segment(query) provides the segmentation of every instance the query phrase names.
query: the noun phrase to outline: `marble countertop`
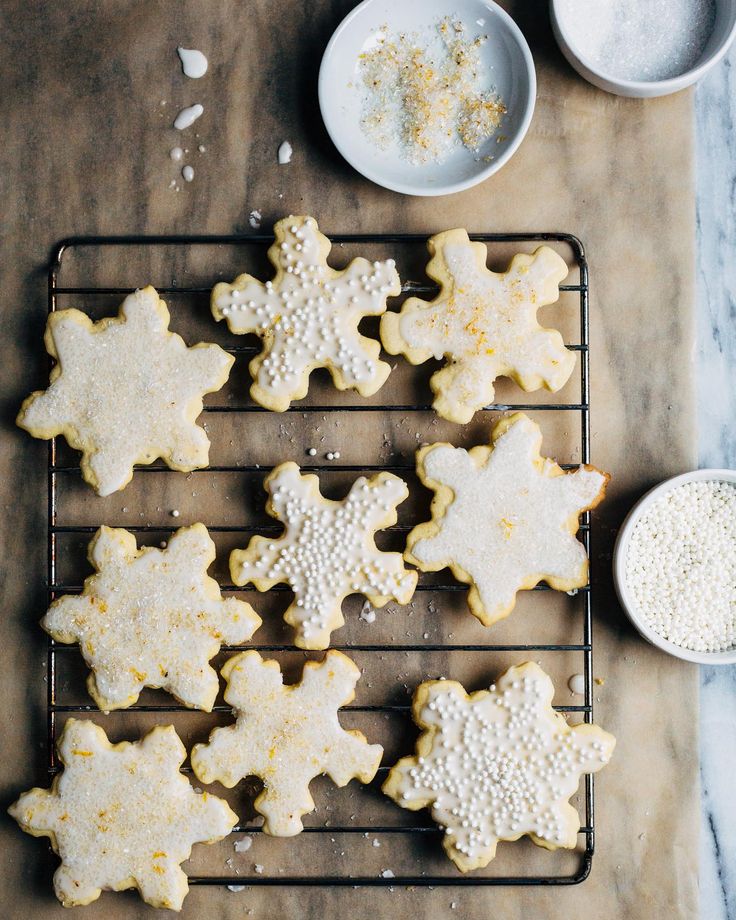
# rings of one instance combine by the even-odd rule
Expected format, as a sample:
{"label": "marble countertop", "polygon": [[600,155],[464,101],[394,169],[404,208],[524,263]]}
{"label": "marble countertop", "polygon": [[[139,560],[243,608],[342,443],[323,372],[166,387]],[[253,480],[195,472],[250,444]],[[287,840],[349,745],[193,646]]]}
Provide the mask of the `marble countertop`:
{"label": "marble countertop", "polygon": [[[736,45],[727,58],[698,85],[696,92],[697,212],[698,253],[697,275],[699,463],[704,467],[736,467],[736,331],[736,144],[733,127],[736,116]],[[733,766],[736,762],[736,666],[701,668],[700,722],[701,732],[702,823],[701,842],[701,920],[734,920],[736,916],[736,785],[733,781]]]}

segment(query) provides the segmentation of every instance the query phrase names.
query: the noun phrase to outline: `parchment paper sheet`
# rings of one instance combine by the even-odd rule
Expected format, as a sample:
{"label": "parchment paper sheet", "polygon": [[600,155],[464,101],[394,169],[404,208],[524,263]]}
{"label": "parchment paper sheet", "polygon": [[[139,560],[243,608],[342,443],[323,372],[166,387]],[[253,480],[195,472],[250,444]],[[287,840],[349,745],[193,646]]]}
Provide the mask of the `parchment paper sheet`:
{"label": "parchment paper sheet", "polygon": [[[44,268],[52,242],[72,233],[247,231],[249,211],[261,209],[265,228],[285,213],[313,213],[327,232],[471,230],[566,230],[580,235],[589,250],[592,271],[593,461],[614,474],[609,499],[595,518],[595,565],[602,587],[595,613],[595,674],[606,680],[596,691],[596,719],[620,739],[614,759],[596,783],[598,840],[592,877],[572,889],[383,890],[254,888],[238,894],[218,889],[192,889],[181,916],[190,918],[299,917],[506,918],[510,920],[661,920],[696,918],[698,798],[696,670],[658,654],[636,638],[611,596],[608,571],[614,531],[633,500],[653,482],[694,465],[692,99],[688,93],[649,102],[618,99],[585,85],[566,66],[551,40],[545,2],[517,2],[512,9],[529,40],[538,66],[539,96],[532,131],[510,164],[479,188],[445,199],[410,199],[381,190],[350,171],[325,138],[316,103],[316,75],[323,46],[352,2],[241,2],[79,2],[68,4],[6,0],[0,11],[3,143],[0,149],[3,219],[0,299],[5,348],[0,367],[3,435],[2,499],[0,690],[3,702],[0,780],[4,807],[28,786],[45,783],[44,638],[36,622],[44,611],[46,447],[12,427],[21,397],[47,379],[41,339],[46,314]],[[248,429],[226,416],[209,416],[213,462],[299,460],[310,437],[358,458],[410,456],[416,438],[434,440],[431,415],[394,428],[384,449],[385,418],[363,419],[361,431],[328,427],[318,432],[294,413],[275,438],[261,416]],[[51,877],[56,861],[42,842],[23,835],[9,818],[1,818],[0,916],[4,918],[101,917],[117,919],[154,915],[133,893],[105,894],[94,906],[65,912],[51,895]],[[147,519],[169,523],[168,509],[181,508],[181,520],[241,520],[258,490],[220,479],[206,497],[182,477],[168,477],[170,493],[140,474],[126,492],[104,502],[70,485],[66,517],[92,523],[133,523],[142,506]],[[269,871],[340,871],[340,849],[355,847],[349,858],[366,872],[410,869],[362,839],[342,840],[324,851],[305,834],[296,847],[258,838],[249,854],[234,854],[231,843],[196,850],[191,871],[229,871],[223,860],[234,855],[246,878],[257,861]],[[381,612],[371,628],[357,620],[360,601],[351,600],[341,641],[387,641],[405,634],[489,639],[455,601],[439,614],[417,607],[413,619]],[[497,628],[498,641],[562,641],[576,626],[573,601],[554,597],[546,608],[525,596],[511,619]],[[422,675],[422,661],[373,662],[363,698],[405,694],[398,674],[409,684]],[[502,653],[481,659],[447,655],[446,672],[480,687],[517,657]],[[503,868],[544,871],[546,854],[525,843],[499,849]],[[208,75],[196,83],[181,76],[175,45],[204,49],[211,61]],[[209,262],[173,265],[183,281],[228,274],[233,253],[218,252]],[[322,819],[345,820],[356,793],[317,786]],[[547,449],[561,460],[576,458],[567,423],[543,417]],[[167,151],[184,139],[196,180],[175,193],[168,185],[178,175]],[[170,126],[179,106],[202,102],[206,113],[183,139]],[[276,613],[281,599],[257,597],[253,603],[271,622],[259,641],[284,635]],[[540,657],[557,680],[559,701],[570,700],[564,683],[581,663]],[[380,739],[393,751],[407,751],[406,726],[384,725]],[[242,399],[243,365],[217,400]],[[122,262],[86,267],[93,279],[135,267]],[[488,427],[479,421],[452,439],[469,444],[483,437]],[[381,399],[406,391],[406,368],[399,368]],[[275,152],[285,138],[295,147],[292,164],[278,167]],[[119,736],[132,736],[139,722],[131,715],[113,723]],[[543,315],[564,327],[571,310],[564,302]],[[189,738],[203,735],[201,715],[181,723]],[[200,318],[205,337],[221,341],[223,330]],[[445,864],[426,846],[421,853],[432,870]],[[79,677],[68,676],[69,693],[83,699]],[[340,495],[345,479],[336,474],[326,489]],[[79,540],[64,558],[80,559],[83,547]],[[375,816],[394,807],[374,798]],[[501,387],[498,394],[519,400],[520,393]]]}

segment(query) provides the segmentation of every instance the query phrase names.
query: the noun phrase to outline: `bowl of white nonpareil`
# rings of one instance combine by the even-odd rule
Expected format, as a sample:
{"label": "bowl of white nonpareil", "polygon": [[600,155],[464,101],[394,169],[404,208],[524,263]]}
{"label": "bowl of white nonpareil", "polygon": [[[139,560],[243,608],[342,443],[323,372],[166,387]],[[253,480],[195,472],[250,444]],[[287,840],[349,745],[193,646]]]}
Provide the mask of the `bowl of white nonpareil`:
{"label": "bowl of white nonpareil", "polygon": [[613,94],[643,98],[666,95],[681,90],[697,81],[725,55],[736,35],[736,0],[551,0],[551,16],[554,35],[563,54],[574,69],[592,84]]}
{"label": "bowl of white nonpareil", "polygon": [[619,531],[614,553],[614,582],[622,606],[636,628],[650,643],[677,657],[702,664],[736,664],[736,471],[720,469],[702,469],[668,479],[650,491],[633,507]]}
{"label": "bowl of white nonpareil", "polygon": [[325,126],[337,149],[358,172],[379,185],[405,194],[421,196],[443,195],[466,189],[491,176],[507,162],[519,146],[531,122],[536,93],[536,79],[532,57],[524,37],[510,16],[492,0],[364,0],[346,17],[334,33],[324,53],[319,76],[319,102]]}

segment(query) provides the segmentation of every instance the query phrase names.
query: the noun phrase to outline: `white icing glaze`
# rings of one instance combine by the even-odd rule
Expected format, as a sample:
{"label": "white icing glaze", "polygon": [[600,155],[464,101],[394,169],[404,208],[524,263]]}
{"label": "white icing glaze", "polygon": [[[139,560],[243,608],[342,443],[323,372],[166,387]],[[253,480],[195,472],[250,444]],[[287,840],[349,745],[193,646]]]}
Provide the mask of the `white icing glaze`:
{"label": "white icing glaze", "polygon": [[36,788],[22,795],[9,811],[27,833],[50,836],[54,850],[61,855],[61,864],[54,876],[55,893],[64,906],[85,905],[99,898],[102,889],[120,890],[137,886],[144,900],[155,907],[179,910],[188,891],[187,877],[179,865],[189,858],[193,843],[212,843],[225,837],[239,820],[224,800],[207,793],[196,794],[187,778],[178,771],[187,753],[173,726],[156,727],[138,742],[111,745],[103,729],[91,722],[68,719],[58,743],[60,757],[66,768],[49,790]]}
{"label": "white icing glaze", "polygon": [[92,671],[87,686],[98,707],[106,711],[133,705],[143,687],[164,688],[188,706],[211,711],[219,688],[217,674],[207,663],[219,652],[221,644],[239,644],[249,640],[262,621],[248,604],[232,597],[223,600],[217,582],[205,574],[215,557],[215,546],[202,523],[179,529],[164,550],[148,547],[137,550],[135,536],[124,529],[100,528],[90,544],[89,557],[98,574],[87,578],[81,596],[66,595],[54,601],[41,624],[58,642],[79,642],[81,652]]}
{"label": "white icing glaze", "polygon": [[179,130],[183,130],[188,128],[202,115],[204,110],[202,104],[195,104],[191,106],[183,108],[178,114],[174,122],[174,127]]}
{"label": "white icing glaze", "polygon": [[533,255],[517,254],[505,274],[492,272],[486,266],[487,251],[484,243],[470,242],[465,229],[442,232],[429,240],[428,247],[433,255],[426,272],[441,284],[440,294],[430,303],[414,297],[406,300],[399,314],[386,314],[381,323],[381,336],[386,350],[393,354],[404,353],[413,364],[447,356],[451,362],[432,376],[431,385],[436,397],[434,405],[439,415],[460,423],[468,423],[477,410],[493,401],[495,377],[510,376],[526,391],[545,387],[553,391],[562,388],[575,366],[575,355],[566,349],[558,331],[541,328],[535,316],[540,307],[558,301],[558,284],[567,274],[567,265],[550,247],[542,246]]}
{"label": "white icing glaze", "polygon": [[365,783],[370,782],[377,771],[383,751],[381,745],[369,745],[359,731],[345,731],[338,722],[338,709],[352,700],[360,671],[348,657],[334,650],[329,651],[322,662],[306,662],[300,684],[285,687],[277,661],[263,660],[255,650],[230,657],[221,671],[227,685],[224,700],[236,710],[236,725],[212,730],[208,744],[196,744],[191,753],[192,768],[201,782],[219,781],[229,789],[246,776],[255,775],[263,779],[264,789],[254,802],[255,809],[265,818],[264,832],[276,836],[293,836],[302,830],[301,816],[313,810],[314,803],[309,793],[309,782],[320,773],[326,774],[339,786],[344,786],[354,777]]}
{"label": "white icing glaze", "polygon": [[522,413],[502,420],[493,431],[493,448],[479,447],[468,451],[445,444],[432,445],[419,451],[417,465],[423,482],[438,493],[433,506],[433,521],[416,527],[408,536],[406,558],[425,571],[437,571],[449,565],[458,578],[473,585],[468,598],[473,613],[487,626],[511,613],[518,590],[530,588],[543,579],[559,591],[586,585],[588,564],[584,547],[575,537],[580,513],[600,501],[608,477],[593,468],[582,467],[565,474],[553,461],[540,458],[541,433],[538,426]]}
{"label": "white icing glaze", "polygon": [[194,422],[202,410],[202,395],[219,390],[226,381],[234,359],[216,344],[199,344],[188,348],[181,337],[168,331],[169,312],[150,285],[126,297],[117,316],[93,323],[85,314],[73,309],[56,312],[49,317],[45,340],[48,353],[58,361],[51,374],[50,388],[32,394],[23,404],[17,423],[35,436],[47,439],[63,433],[70,445],[83,453],[81,464],[84,479],[93,485],[101,496],[122,489],[132,479],[134,463],[149,463],[161,456],[171,468],[187,471],[208,465],[209,439]]}
{"label": "white icing glaze", "polygon": [[264,340],[265,350],[250,363],[254,383],[250,393],[257,402],[274,411],[284,411],[292,400],[306,396],[310,372],[317,367],[328,367],[338,389],[353,387],[363,396],[370,396],[378,390],[390,372],[390,366],[378,360],[380,344],[359,334],[358,325],[365,316],[385,313],[387,296],[400,293],[400,281],[392,260],[373,263],[358,257],[343,271],[332,270],[326,263],[331,243],[320,231],[314,218],[290,216],[275,224],[275,242],[269,250],[269,258],[278,272],[272,282],[263,283],[247,274],[239,276],[233,284],[217,283],[212,294],[212,310],[216,319],[226,318],[230,330],[236,334],[255,333]]}
{"label": "white icing glaze", "polygon": [[270,497],[267,507],[268,513],[285,523],[285,533],[277,539],[254,536],[245,550],[234,550],[230,558],[231,576],[235,584],[242,585],[252,581],[259,590],[268,590],[278,583],[287,582],[294,593],[294,600],[283,616],[296,630],[295,642],[300,648],[327,649],[332,630],[344,624],[340,603],[350,593],[363,593],[376,606],[384,606],[391,598],[402,604],[411,600],[417,581],[417,573],[404,568],[400,553],[379,551],[375,544],[374,531],[396,523],[396,506],[408,496],[408,489],[401,479],[389,473],[380,473],[370,479],[359,477],[353,484],[347,497],[341,501],[330,501],[321,496],[316,475],[301,475],[296,463],[287,462],[277,467],[265,481]]}
{"label": "white icing glaze", "polygon": [[414,810],[430,806],[433,819],[445,829],[443,847],[462,872],[481,867],[494,858],[498,840],[515,840],[527,833],[536,844],[549,848],[575,847],[580,818],[567,800],[577,790],[581,774],[596,772],[610,759],[616,740],[594,724],[570,726],[551,706],[554,690],[551,680],[535,663],[526,663],[509,669],[489,690],[468,695],[460,684],[453,681],[431,681],[420,685],[414,699],[414,719],[425,731],[417,743],[417,756],[404,757],[391,769],[383,788],[400,806]]}
{"label": "white icing glaze", "polygon": [[584,695],[585,691],[585,679],[583,674],[573,674],[568,681],[568,686],[571,692],[576,695]]}
{"label": "white icing glaze", "polygon": [[278,152],[278,163],[282,166],[291,162],[293,151],[292,145],[287,141],[283,141],[279,147]]}
{"label": "white icing glaze", "polygon": [[190,165],[185,165],[182,170],[182,176],[185,181],[189,182],[193,181],[194,177],[194,168]]}
{"label": "white icing glaze", "polygon": [[186,49],[178,46],[177,51],[182,65],[182,69],[185,75],[190,78],[195,79],[201,78],[207,72],[208,66],[208,62],[207,58],[201,51],[194,49]]}

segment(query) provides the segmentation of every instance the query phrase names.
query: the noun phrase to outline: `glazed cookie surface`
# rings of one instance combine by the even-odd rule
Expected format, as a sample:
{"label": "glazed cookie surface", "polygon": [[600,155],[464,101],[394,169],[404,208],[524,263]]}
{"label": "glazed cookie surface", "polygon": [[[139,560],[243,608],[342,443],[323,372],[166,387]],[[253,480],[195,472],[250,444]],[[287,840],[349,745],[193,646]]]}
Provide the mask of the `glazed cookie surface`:
{"label": "glazed cookie surface", "polygon": [[307,661],[299,684],[285,686],[278,662],[264,659],[255,651],[244,652],[229,659],[221,671],[227,682],[225,701],[234,708],[237,719],[235,725],[213,729],[208,743],[195,745],[191,755],[192,768],[200,781],[206,783],[218,781],[230,789],[248,775],[262,778],[264,788],[253,805],[265,819],[263,831],[274,836],[292,836],[302,832],[302,815],[314,810],[314,802],[309,792],[309,782],[319,774],[326,774],[340,787],[354,778],[368,784],[376,774],[383,752],[381,745],[369,745],[360,731],[345,731],[338,722],[338,709],[352,700],[360,672],[353,662],[339,651],[328,651],[322,662]]}
{"label": "glazed cookie surface", "polygon": [[219,652],[221,644],[239,644],[251,638],[261,621],[249,604],[232,597],[223,600],[218,583],[206,574],[215,557],[215,546],[203,524],[178,529],[164,550],[151,547],[137,549],[135,536],[126,530],[101,527],[90,544],[89,558],[97,573],[86,579],[81,595],[66,595],[54,601],[42,622],[43,628],[59,642],[78,642],[83,656],[91,671],[87,687],[96,704],[104,711],[128,707],[136,702],[143,687],[164,688],[187,706],[211,711],[219,688],[218,676],[208,662]]}
{"label": "glazed cookie surface", "polygon": [[62,434],[73,448],[82,451],[81,470],[84,478],[101,497],[122,489],[132,479],[134,463],[148,464],[160,457],[173,469],[187,471],[207,466],[210,443],[203,429],[194,424],[203,407],[203,396],[224,386],[234,359],[217,345],[201,343],[189,348],[180,336],[169,331],[169,310],[150,285],[126,297],[117,316],[93,322],[83,313],[72,308],[50,314],[45,335],[46,350],[56,361],[47,390],[35,392],[24,401],[16,422],[36,437],[46,439]]}
{"label": "glazed cookie surface", "polygon": [[401,293],[400,281],[392,260],[371,262],[364,258],[356,258],[343,270],[332,269],[326,262],[332,245],[310,216],[289,216],[274,225],[275,241],[267,254],[277,273],[272,281],[262,282],[247,274],[240,275],[232,284],[218,283],[213,290],[211,301],[213,315],[217,320],[226,319],[230,331],[237,334],[254,333],[263,339],[263,351],[249,363],[253,382],[250,391],[252,398],[267,409],[284,412],[293,401],[307,395],[310,374],[316,367],[328,368],[337,389],[353,388],[363,397],[376,393],[388,376],[391,366],[379,360],[380,343],[358,333],[358,325],[363,318],[385,313],[387,297]]}
{"label": "glazed cookie surface", "polygon": [[437,571],[448,566],[458,580],[470,585],[467,601],[472,612],[486,627],[505,617],[513,610],[518,590],[531,589],[542,580],[556,590],[568,591],[586,586],[588,577],[588,559],[584,546],[575,538],[581,513],[596,506],[603,499],[609,476],[588,465],[566,473],[553,461],[540,456],[542,436],[539,427],[523,413],[517,413],[498,422],[492,430],[491,446],[477,446],[468,451],[442,442],[424,447],[417,452],[417,471],[422,482],[435,492],[431,508],[432,520],[415,527],[408,536],[405,558],[423,571]]}
{"label": "glazed cookie surface", "polygon": [[156,727],[136,743],[111,744],[102,728],[91,722],[68,719],[57,746],[64,769],[49,789],[35,788],[23,794],[8,810],[24,831],[35,836],[49,836],[53,849],[61,856],[61,863],[54,876],[55,893],[64,906],[84,905],[96,900],[104,889],[119,891],[134,886],[149,905],[179,910],[188,891],[187,877],[179,865],[189,858],[193,843],[214,843],[227,835],[237,823],[237,817],[224,800],[206,793],[197,794],[186,777],[179,771],[187,752],[172,726]]}
{"label": "glazed cookie surface", "polygon": [[574,369],[575,357],[565,346],[559,331],[541,328],[536,317],[538,308],[558,301],[560,283],[569,272],[563,259],[548,246],[539,247],[533,255],[517,254],[504,274],[492,272],[486,266],[487,251],[484,243],[470,241],[466,230],[456,229],[436,234],[427,242],[431,258],[425,271],[441,285],[439,294],[431,303],[412,296],[405,301],[399,313],[386,313],[381,319],[381,340],[389,354],[403,354],[413,365],[444,357],[450,362],[431,377],[430,385],[435,396],[434,407],[440,416],[463,425],[471,420],[475,412],[494,401],[494,380],[501,375],[513,378],[526,392],[544,387],[555,392],[565,384]]}
{"label": "glazed cookie surface", "polygon": [[537,845],[550,849],[575,847],[580,823],[576,810],[567,801],[577,790],[581,774],[597,772],[608,762],[615,745],[615,738],[594,724],[569,725],[551,706],[554,693],[552,681],[538,665],[528,662],[509,669],[490,689],[468,694],[457,681],[427,681],[417,688],[413,703],[413,719],[423,731],[416,743],[416,755],[403,758],[390,770],[382,790],[400,806],[414,811],[429,806],[433,818],[445,831],[442,844],[448,856],[462,872],[483,868],[495,857],[498,841],[514,841],[527,834]]}
{"label": "glazed cookie surface", "polygon": [[259,591],[267,591],[278,583],[287,583],[294,593],[294,600],[283,616],[296,631],[295,644],[304,649],[324,649],[328,647],[332,630],[344,625],[341,603],[348,594],[361,593],[379,608],[392,599],[401,604],[409,603],[417,583],[417,573],[404,567],[401,553],[380,551],[375,545],[375,531],[396,524],[396,506],[409,495],[404,481],[390,473],[380,473],[369,479],[360,476],[353,484],[347,497],[341,501],[326,500],[320,493],[318,477],[302,474],[294,462],[286,462],[275,468],[264,483],[270,496],[266,508],[268,513],[284,523],[284,534],[276,539],[262,536],[253,536],[246,549],[233,551],[230,557],[232,583],[240,586],[252,582]]}

